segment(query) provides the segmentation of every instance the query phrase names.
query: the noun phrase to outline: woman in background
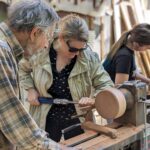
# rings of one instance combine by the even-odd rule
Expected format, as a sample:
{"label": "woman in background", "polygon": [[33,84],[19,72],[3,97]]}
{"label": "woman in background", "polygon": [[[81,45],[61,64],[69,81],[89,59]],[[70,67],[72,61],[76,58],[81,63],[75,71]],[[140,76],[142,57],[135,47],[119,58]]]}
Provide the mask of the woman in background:
{"label": "woman in background", "polygon": [[103,65],[105,69],[109,74],[111,78],[115,84],[120,84],[124,82],[124,81],[133,80],[137,79],[142,81],[148,84],[150,84],[150,79],[145,77],[137,71],[135,60],[135,51],[139,51],[140,52],[150,49],[150,25],[145,23],[144,23],[134,26],[131,30],[124,33],[117,42],[113,45],[111,50],[108,54],[103,64]]}

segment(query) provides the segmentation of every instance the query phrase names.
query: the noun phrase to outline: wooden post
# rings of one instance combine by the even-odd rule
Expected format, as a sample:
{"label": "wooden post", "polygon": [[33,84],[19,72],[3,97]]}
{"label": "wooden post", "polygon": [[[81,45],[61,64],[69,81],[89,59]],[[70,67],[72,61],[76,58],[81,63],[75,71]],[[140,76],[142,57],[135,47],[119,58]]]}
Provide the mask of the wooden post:
{"label": "wooden post", "polygon": [[147,56],[146,52],[141,52],[140,54],[142,59],[142,63],[143,62],[146,73],[147,77],[150,77],[150,62]]}
{"label": "wooden post", "polygon": [[100,19],[101,28],[101,32],[100,36],[101,34],[100,42],[101,48],[100,52],[100,56],[101,60],[103,59],[104,55],[104,47],[105,49],[104,40],[105,36],[104,31],[104,18],[103,15]]}
{"label": "wooden post", "polygon": [[114,31],[114,36],[115,40],[114,38],[115,42],[120,38],[121,34],[121,19],[119,18],[121,18],[120,14],[119,1],[120,0],[114,0],[113,3],[114,17],[113,17]]}

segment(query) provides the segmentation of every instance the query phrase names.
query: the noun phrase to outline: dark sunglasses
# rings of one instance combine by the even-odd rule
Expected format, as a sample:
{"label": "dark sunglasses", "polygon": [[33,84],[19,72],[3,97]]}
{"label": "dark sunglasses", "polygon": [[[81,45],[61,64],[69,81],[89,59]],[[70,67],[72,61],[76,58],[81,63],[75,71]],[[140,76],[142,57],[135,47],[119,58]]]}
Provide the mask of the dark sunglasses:
{"label": "dark sunglasses", "polygon": [[69,52],[73,52],[72,53],[80,51],[79,52],[86,50],[88,46],[87,43],[86,43],[84,48],[79,48],[81,49],[75,48],[70,46],[69,41],[66,42],[66,43],[69,48]]}

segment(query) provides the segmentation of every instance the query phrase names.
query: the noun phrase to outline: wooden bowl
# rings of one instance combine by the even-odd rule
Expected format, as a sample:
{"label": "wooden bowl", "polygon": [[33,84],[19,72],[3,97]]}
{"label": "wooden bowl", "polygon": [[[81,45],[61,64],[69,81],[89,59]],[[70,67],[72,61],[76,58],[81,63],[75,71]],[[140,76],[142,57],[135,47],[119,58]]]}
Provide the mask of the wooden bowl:
{"label": "wooden bowl", "polygon": [[120,90],[113,88],[109,88],[107,89],[106,89],[100,92],[96,97],[95,102],[95,106],[98,112],[103,118],[108,119],[113,119],[117,118],[121,116],[125,113],[126,109],[126,104],[127,106],[125,98],[123,94]]}

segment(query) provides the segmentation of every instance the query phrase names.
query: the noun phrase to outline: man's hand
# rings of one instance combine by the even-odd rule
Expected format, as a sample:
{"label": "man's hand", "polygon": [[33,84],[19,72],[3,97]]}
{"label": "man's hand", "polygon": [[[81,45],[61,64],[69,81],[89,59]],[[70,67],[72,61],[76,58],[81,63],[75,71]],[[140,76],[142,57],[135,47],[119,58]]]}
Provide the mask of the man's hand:
{"label": "man's hand", "polygon": [[38,100],[39,94],[35,89],[32,88],[28,90],[28,102],[32,105],[39,106],[40,104]]}

